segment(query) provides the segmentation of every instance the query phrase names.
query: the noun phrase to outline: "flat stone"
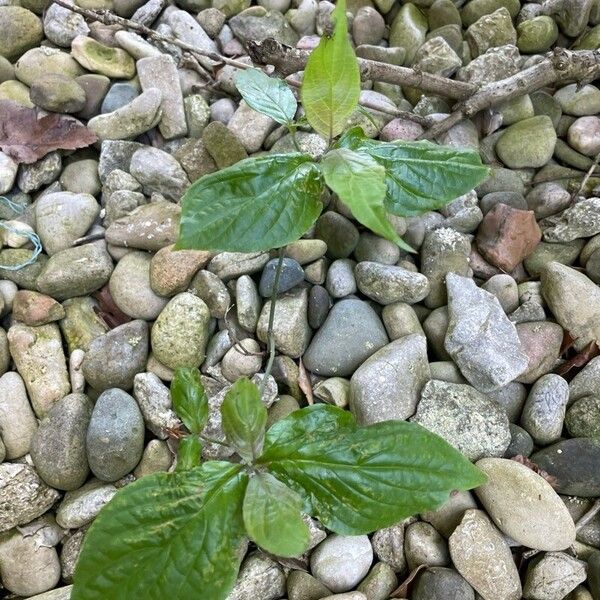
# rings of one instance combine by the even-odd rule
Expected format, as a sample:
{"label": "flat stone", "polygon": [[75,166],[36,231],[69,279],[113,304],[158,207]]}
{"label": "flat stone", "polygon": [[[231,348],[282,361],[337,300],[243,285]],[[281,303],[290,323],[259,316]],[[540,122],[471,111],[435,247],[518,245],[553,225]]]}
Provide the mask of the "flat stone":
{"label": "flat stone", "polygon": [[432,380],[424,386],[415,416],[411,420],[442,437],[472,461],[485,457],[498,457],[503,456],[511,440],[508,418],[505,411],[497,404],[470,386]]}
{"label": "flat stone", "polygon": [[79,488],[85,481],[89,472],[85,441],[93,407],[91,400],[85,394],[78,393],[67,395],[56,403],[41,422],[32,442],[31,457],[37,472],[48,485],[61,490],[73,490]]}
{"label": "flat stone", "polygon": [[149,88],[126,105],[112,112],[95,116],[88,121],[88,126],[98,137],[101,141],[110,140],[125,140],[132,139],[153,128],[159,123],[162,117],[162,93],[156,88]]}
{"label": "flat stone", "polygon": [[544,321],[518,323],[516,326],[522,350],[529,358],[528,369],[516,380],[522,383],[531,384],[553,369],[557,362],[559,357],[563,339],[563,329],[555,323]]}
{"label": "flat stone", "polygon": [[103,75],[113,79],[132,79],[136,73],[135,63],[132,57],[125,51],[120,48],[114,48],[106,46],[91,38],[84,35],[80,35],[73,39],[71,46],[71,51],[72,55],[79,64],[89,71]]}
{"label": "flat stone", "polygon": [[84,89],[74,80],[65,75],[53,74],[49,74],[33,82],[30,88],[30,99],[37,106],[45,110],[53,112],[70,113],[76,113],[83,109],[86,101],[86,97]]}
{"label": "flat stone", "polygon": [[600,495],[600,472],[597,467],[600,456],[600,439],[594,438],[573,438],[558,442],[533,454],[531,460],[557,480],[555,488],[559,494],[587,497],[594,497]]}
{"label": "flat stone", "polygon": [[518,572],[508,544],[500,532],[492,523],[483,511],[472,509],[467,510],[461,522],[449,539],[449,549],[454,564],[458,571],[481,596],[485,600],[521,600],[521,585]]}
{"label": "flat stone", "polygon": [[521,261],[531,254],[541,240],[542,233],[537,223],[533,211],[526,211],[513,208],[505,204],[496,204],[484,217],[477,234],[477,242],[478,250],[486,260],[504,271],[509,272],[513,271]]}
{"label": "flat stone", "polygon": [[87,432],[86,443],[87,454],[91,470],[98,479],[108,482],[115,481],[132,471],[141,458],[144,446],[144,424],[142,415],[136,402],[129,394],[119,389],[110,389],[103,392],[98,398],[95,404]]}
{"label": "flat stone", "polygon": [[96,390],[100,392],[110,388],[132,389],[134,377],[145,369],[148,353],[149,339],[147,322],[139,320],[135,320],[118,326],[107,333],[93,340],[90,345],[82,364],[82,372],[87,382]]}
{"label": "flat stone", "polygon": [[420,397],[421,390],[431,376],[427,357],[426,341],[423,335],[413,334],[401,338],[383,347],[364,362],[354,373],[351,380],[350,409],[361,425],[369,425],[377,422],[394,419],[404,420],[413,415]]}
{"label": "flat stone", "polygon": [[513,540],[526,547],[539,550],[565,550],[575,541],[575,524],[565,505],[549,483],[542,477],[526,466],[518,462],[502,458],[485,458],[477,462],[477,466],[487,475],[489,481],[475,490],[476,495],[498,528]]}
{"label": "flat stone", "polygon": [[511,382],[527,369],[528,359],[521,349],[516,327],[509,321],[497,299],[491,294],[477,287],[473,280],[450,273],[447,277],[447,284],[449,301],[448,306],[450,320],[445,340],[445,348],[455,361],[463,374],[474,386],[484,392],[497,389]]}
{"label": "flat stone", "polygon": [[359,290],[365,295],[381,304],[387,305],[396,302],[403,302],[409,304],[413,304],[422,300],[429,294],[430,289],[428,280],[425,275],[413,272],[398,266],[384,265],[378,263],[365,261],[357,264],[355,271],[356,280]]}
{"label": "flat stone", "polygon": [[307,369],[320,375],[329,376],[349,376],[369,357],[388,343],[388,337],[384,327],[374,310],[365,302],[353,299],[347,299],[336,303],[330,311],[324,324],[315,335],[303,357],[303,362]]}

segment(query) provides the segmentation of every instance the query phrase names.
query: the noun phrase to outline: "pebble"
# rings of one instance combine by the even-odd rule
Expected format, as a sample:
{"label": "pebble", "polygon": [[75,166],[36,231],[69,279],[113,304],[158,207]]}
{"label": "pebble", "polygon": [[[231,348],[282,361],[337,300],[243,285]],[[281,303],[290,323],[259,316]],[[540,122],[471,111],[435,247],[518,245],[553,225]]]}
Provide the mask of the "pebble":
{"label": "pebble", "polygon": [[166,442],[154,439],[149,441],[145,448],[141,459],[133,473],[137,479],[156,472],[168,472],[173,462],[173,455]]}
{"label": "pebble", "polygon": [[276,600],[285,594],[285,575],[279,564],[261,552],[255,552],[248,555],[243,562],[235,585],[228,596],[228,600],[245,600],[250,598],[260,600]]}
{"label": "pebble", "polygon": [[89,398],[81,393],[67,395],[56,403],[42,421],[33,438],[31,448],[31,458],[38,473],[49,486],[61,490],[73,490],[79,488],[85,481],[89,472],[89,468],[86,453],[86,434],[92,413],[93,405]]}
{"label": "pebble", "polygon": [[127,391],[132,388],[135,376],[144,370],[147,360],[149,343],[148,324],[141,320],[135,320],[116,327],[107,333],[94,339],[90,344],[82,364],[82,372],[86,380],[96,391],[101,392],[110,388],[120,388]]}
{"label": "pebble", "polygon": [[29,453],[32,441],[38,426],[37,421],[30,405],[24,383],[21,377],[18,373],[12,371],[3,374],[0,378],[0,429],[2,433],[2,441],[5,448],[5,458],[10,459],[19,458]]}
{"label": "pebble", "polygon": [[315,578],[306,572],[297,570],[291,570],[288,575],[286,582],[286,589],[289,600],[307,600],[313,598],[319,599],[329,595],[331,591]]}
{"label": "pebble", "polygon": [[408,525],[405,531],[405,540],[404,545],[408,568],[411,572],[420,565],[433,566],[447,566],[450,561],[447,544],[443,537],[437,532],[433,526],[426,522],[419,521]]}
{"label": "pebble", "polygon": [[352,589],[367,575],[373,560],[373,551],[369,539],[366,535],[354,536],[345,536],[333,534],[329,536],[314,549],[310,557],[310,566],[312,574],[332,592],[345,592]]}
{"label": "pebble", "polygon": [[102,335],[108,331],[108,327],[99,317],[94,310],[97,305],[93,299],[89,297],[78,297],[65,301],[62,305],[65,310],[66,316],[60,322],[61,331],[67,343],[70,353],[77,349],[81,349],[85,351],[89,348],[92,340]]}
{"label": "pebble", "polygon": [[426,340],[422,335],[412,334],[401,338],[383,347],[364,362],[354,373],[351,379],[350,394],[350,409],[360,425],[369,425],[377,422],[394,419],[405,420],[414,414],[423,387],[430,378],[430,371],[427,357]]}
{"label": "pebble", "polygon": [[209,252],[193,250],[177,250],[171,245],[162,248],[151,257],[149,275],[151,288],[157,295],[169,297],[186,290],[196,272],[200,269],[204,268],[212,256]]}
{"label": "pebble", "polygon": [[129,54],[120,48],[112,48],[104,45],[90,37],[80,35],[73,39],[71,45],[71,54],[80,65],[89,71],[103,75],[116,79],[132,79],[136,74],[136,69],[135,62]]}
{"label": "pebble", "polygon": [[545,115],[538,115],[518,122],[507,128],[497,142],[495,149],[498,156],[507,167],[517,169],[529,167],[542,167],[549,161],[553,153],[557,138],[551,119]]}
{"label": "pebble", "polygon": [[332,258],[346,258],[350,256],[358,244],[359,238],[359,232],[353,223],[346,217],[336,212],[328,211],[321,215],[318,219],[315,225],[315,237],[323,241],[327,247],[327,254]]}
{"label": "pebble", "polygon": [[0,532],[5,532],[19,525],[24,525],[43,514],[53,506],[60,496],[58,491],[46,485],[36,472],[34,468],[26,464],[12,463],[1,463],[0,468],[0,488],[2,492],[2,503],[0,507]]}
{"label": "pebble", "polygon": [[505,411],[497,404],[470,386],[432,380],[423,388],[415,416],[411,420],[442,437],[472,461],[491,456],[503,456],[511,440],[508,418]]}
{"label": "pebble", "polygon": [[210,312],[204,301],[188,292],[183,292],[173,297],[158,316],[151,329],[151,347],[156,358],[167,367],[174,369],[181,367],[198,367],[204,359],[206,346],[208,341],[208,330],[210,319]]}
{"label": "pebble", "polygon": [[92,521],[98,514],[105,504],[107,504],[117,492],[116,487],[111,483],[106,483],[96,479],[92,479],[76,490],[68,491],[59,505],[56,512],[56,520],[59,525],[65,529],[77,529],[86,525]]}
{"label": "pebble", "polygon": [[398,580],[394,571],[390,566],[385,563],[377,563],[369,572],[357,588],[357,593],[364,594],[365,599],[380,600],[387,599],[392,592],[398,587]]}
{"label": "pebble", "polygon": [[43,109],[51,112],[72,113],[76,113],[84,108],[86,100],[85,91],[76,81],[64,75],[54,74],[47,74],[33,83],[30,88],[30,99],[37,106]]}
{"label": "pebble", "polygon": [[550,217],[549,222],[552,226],[544,230],[544,241],[555,243],[562,242],[569,242],[579,238],[588,238],[600,233],[600,198],[587,198],[567,209],[555,217]]}
{"label": "pebble", "polygon": [[456,570],[449,568],[434,566],[423,571],[416,581],[412,596],[413,600],[446,600],[451,597],[454,600],[475,600],[475,594],[472,588],[467,582]]}
{"label": "pebble", "polygon": [[98,398],[93,409],[86,437],[86,450],[91,471],[98,479],[108,482],[114,482],[134,469],[141,458],[144,446],[144,422],[136,401],[128,394],[122,390],[115,388],[104,391]]}
{"label": "pebble", "polygon": [[438,509],[421,514],[421,518],[431,524],[440,533],[447,539],[453,532],[460,523],[466,511],[478,507],[471,492],[465,491],[457,491],[456,493],[452,493],[444,503]]}
{"label": "pebble", "polygon": [[128,316],[134,319],[143,319],[149,321],[156,319],[168,302],[168,298],[159,295],[152,289],[152,266],[156,256],[140,251],[131,251],[118,262],[109,280],[110,295],[119,309]]}
{"label": "pebble", "polygon": [[66,48],[70,48],[72,41],[79,35],[85,36],[89,34],[90,30],[83,16],[73,12],[63,7],[56,4],[50,4],[45,11],[43,19],[43,27],[45,36],[52,42],[58,46]]}
{"label": "pebble", "polygon": [[569,385],[569,400],[571,403],[581,398],[595,394],[600,388],[600,357],[595,357],[588,362],[581,371],[579,371],[571,381]]}
{"label": "pebble", "polygon": [[539,446],[546,446],[556,441],[560,438],[565,417],[566,408],[569,397],[569,385],[560,375],[548,374],[539,378],[534,384],[525,403],[521,417],[521,424]]}
{"label": "pebble", "polygon": [[555,488],[560,494],[587,497],[592,497],[600,495],[600,474],[597,468],[598,460],[600,460],[600,441],[596,438],[570,438],[546,447],[533,454],[531,458],[538,466],[557,480]]}
{"label": "pebble", "polygon": [[16,60],[26,51],[36,46],[42,41],[43,35],[42,22],[34,13],[19,6],[4,5],[0,7],[0,38],[2,41],[0,44],[0,55],[12,61]]}
{"label": "pebble", "polygon": [[558,495],[547,481],[528,467],[518,462],[501,458],[485,458],[478,461],[477,466],[487,475],[488,482],[475,490],[476,495],[498,528],[506,535],[519,544],[533,549],[549,551],[567,549],[575,540],[575,525],[566,507]]}
{"label": "pebble", "polygon": [[597,115],[600,111],[600,89],[592,85],[585,85],[580,88],[577,84],[571,84],[561,88],[554,94],[554,98],[560,105],[564,113],[578,117]]}
{"label": "pebble", "polygon": [[449,323],[444,345],[446,350],[458,365],[463,375],[478,389],[485,392],[500,388],[515,379],[526,370],[528,362],[527,356],[522,352],[516,328],[507,318],[498,300],[491,294],[477,287],[473,280],[450,273],[447,277]]}
{"label": "pebble", "polygon": [[[291,258],[284,258],[282,262],[277,289],[277,295],[289,290],[301,283],[304,279],[304,271],[298,262]],[[259,285],[259,291],[260,295],[266,298],[271,296],[275,286],[275,282],[278,260],[274,259],[267,263],[263,269]]]}
{"label": "pebble", "polygon": [[221,371],[224,377],[229,381],[233,383],[238,379],[244,377],[250,378],[260,371],[262,364],[262,357],[260,354],[261,349],[259,344],[251,338],[247,338],[242,340],[227,351],[222,360],[221,367]]}
{"label": "pebble", "polygon": [[385,305],[397,302],[403,302],[409,304],[413,304],[424,299],[430,291],[428,279],[425,275],[413,272],[398,266],[384,265],[373,262],[365,261],[357,264],[354,272],[359,290],[365,295],[381,304]]}
{"label": "pebble", "polygon": [[101,114],[110,113],[123,107],[135,99],[140,93],[138,86],[127,83],[113,83],[102,102],[100,110]]}
{"label": "pebble", "polygon": [[272,118],[256,111],[249,106],[242,100],[236,110],[227,123],[227,127],[236,137],[242,144],[247,153],[253,153],[259,151],[262,147],[267,137],[276,126],[277,124]]}
{"label": "pebble", "polygon": [[155,373],[141,372],[135,375],[133,383],[133,395],[138,404],[147,428],[161,440],[168,439],[168,429],[178,429],[182,424],[173,409],[170,392]]}
{"label": "pebble", "polygon": [[192,293],[200,298],[205,302],[209,309],[211,316],[215,318],[225,318],[231,303],[231,298],[228,290],[224,283],[215,275],[209,271],[203,270],[199,270],[192,280],[188,289]]}
{"label": "pebble", "polygon": [[369,357],[389,342],[384,326],[374,310],[365,302],[354,299],[346,299],[335,304],[330,311],[324,323],[314,336],[303,357],[304,364],[307,369],[320,375],[329,376],[349,376]]}
{"label": "pebble", "polygon": [[562,600],[581,583],[585,582],[587,566],[585,562],[562,552],[549,552],[544,555],[536,558],[528,565],[523,592],[524,597],[530,600]]}
{"label": "pebble", "polygon": [[563,330],[559,325],[545,321],[517,323],[516,327],[522,350],[529,358],[528,369],[516,380],[523,383],[531,384],[536,382],[539,378],[552,370],[558,361],[563,339]]}
{"label": "pebble", "polygon": [[502,535],[491,522],[484,512],[476,509],[471,509],[466,511],[463,519],[449,539],[449,548],[452,559],[457,570],[484,600],[520,600],[522,591],[518,572],[511,553],[510,548]]}
{"label": "pebble", "polygon": [[600,118],[596,116],[579,117],[569,128],[567,136],[568,142],[571,147],[585,155],[593,157],[600,152],[600,122]]}
{"label": "pebble", "polygon": [[350,259],[337,259],[331,264],[327,272],[326,281],[326,290],[332,298],[342,298],[357,293],[357,286],[354,274],[354,269],[356,266],[356,262]]}
{"label": "pebble", "polygon": [[574,402],[568,410],[565,417],[565,425],[570,436],[575,437],[600,437],[600,395],[586,396]]}

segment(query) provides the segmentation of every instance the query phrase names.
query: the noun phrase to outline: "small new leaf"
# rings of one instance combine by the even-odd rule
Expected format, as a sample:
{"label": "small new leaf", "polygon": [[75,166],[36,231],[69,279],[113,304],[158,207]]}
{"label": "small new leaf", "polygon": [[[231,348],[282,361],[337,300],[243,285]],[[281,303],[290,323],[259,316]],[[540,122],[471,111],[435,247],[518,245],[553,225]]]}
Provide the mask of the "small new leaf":
{"label": "small new leaf", "polygon": [[447,500],[452,490],[466,490],[485,483],[485,476],[455,449],[441,438],[416,424],[403,421],[387,421],[359,428],[350,413],[329,405],[315,405],[297,411],[273,425],[266,435],[263,454],[257,464],[262,465],[278,479],[288,485],[303,497],[306,512],[319,518],[322,524],[336,533],[347,535],[364,534],[389,526],[411,515],[434,509]]}
{"label": "small new leaf", "polygon": [[241,378],[234,383],[226,395],[221,408],[222,426],[227,440],[244,460],[251,461],[259,455],[262,449],[267,419],[267,411],[261,400],[259,391],[256,385],[246,378]]}
{"label": "small new leaf", "polygon": [[283,80],[270,77],[258,69],[238,70],[234,80],[238,90],[247,104],[256,111],[266,115],[283,125],[291,125],[297,109],[297,101],[291,89]]}
{"label": "small new leaf", "polygon": [[323,190],[323,182],[318,166],[308,155],[298,153],[268,155],[243,160],[228,168],[202,177],[189,188],[184,197],[179,236],[176,247],[180,249],[196,249],[238,252],[256,252],[281,247],[301,237],[315,222],[322,210],[321,194]]}
{"label": "small new leaf", "polygon": [[102,510],[87,533],[75,574],[71,600],[129,600],[137,598],[185,600],[199,597],[221,600],[226,598],[235,583],[242,555],[240,551],[245,535],[242,514],[242,505],[248,479],[241,465],[215,461],[189,471],[170,473],[154,473],[122,488]]}
{"label": "small new leaf", "polygon": [[187,471],[200,465],[201,461],[201,454],[202,446],[198,436],[192,434],[184,437],[180,440],[177,450],[177,460],[176,471]]}
{"label": "small new leaf", "polygon": [[268,473],[258,473],[250,478],[243,504],[243,519],[249,537],[258,545],[269,552],[278,556],[287,557],[300,556],[308,547],[310,540],[310,532],[308,527],[301,516],[302,504],[302,498],[295,492]]}
{"label": "small new leaf", "polygon": [[176,412],[190,432],[197,434],[200,433],[206,424],[208,417],[208,400],[203,386],[201,382],[200,373],[198,369],[192,368],[179,368],[175,372],[170,388],[171,396],[173,405]]}
{"label": "small new leaf", "polygon": [[353,128],[344,134],[335,145],[339,148],[345,148],[369,155],[386,170],[387,194],[385,200],[385,206],[388,211],[399,216],[415,216],[441,208],[459,196],[470,191],[488,177],[489,169],[482,164],[479,153],[473,150],[459,149],[442,146],[426,141],[412,142],[398,141],[387,143],[380,142],[366,138],[360,128]]}
{"label": "small new leaf", "polygon": [[350,209],[357,220],[378,235],[396,243],[407,250],[413,251],[398,235],[387,218],[384,202],[387,190],[385,168],[367,154],[350,150],[346,148],[340,148],[328,152],[321,163],[324,178],[326,183]]}
{"label": "small new leaf", "polygon": [[331,16],[335,23],[332,37],[323,36],[318,45],[309,56],[304,73],[301,91],[302,104],[309,122],[316,132],[328,139],[332,139],[343,131],[348,118],[358,105],[360,93],[360,75],[358,63],[353,49],[348,37],[348,26],[345,0],[339,0]]}

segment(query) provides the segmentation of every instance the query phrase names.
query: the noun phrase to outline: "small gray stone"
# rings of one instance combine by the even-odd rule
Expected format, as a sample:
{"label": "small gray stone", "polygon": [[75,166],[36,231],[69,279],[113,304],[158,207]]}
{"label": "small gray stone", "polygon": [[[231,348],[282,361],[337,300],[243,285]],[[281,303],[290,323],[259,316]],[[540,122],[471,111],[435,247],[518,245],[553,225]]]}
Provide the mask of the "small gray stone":
{"label": "small gray stone", "polygon": [[306,572],[297,570],[291,570],[286,580],[287,593],[289,600],[318,600],[330,594],[330,590],[315,578]]}
{"label": "small gray stone", "polygon": [[126,82],[118,82],[112,84],[102,103],[100,111],[103,114],[113,112],[125,106],[139,96],[139,86]]}
{"label": "small gray stone", "polygon": [[46,485],[37,474],[34,468],[26,464],[10,463],[1,463],[0,468],[0,532],[5,532],[16,526],[25,524],[40,516],[50,509],[60,496],[58,491]]}
{"label": "small gray stone", "polygon": [[2,441],[5,448],[5,458],[10,459],[20,458],[28,453],[37,428],[37,421],[30,405],[22,378],[18,373],[10,371],[0,377],[0,428]]}
{"label": "small gray stone", "polygon": [[84,526],[91,522],[98,514],[105,504],[107,504],[117,492],[116,487],[111,483],[106,483],[96,479],[92,479],[76,490],[67,492],[65,495],[56,512],[56,520],[59,525],[65,529],[76,529]]}
{"label": "small gray stone", "polygon": [[345,536],[332,534],[319,544],[312,553],[310,559],[310,565],[312,573],[317,579],[333,592],[344,592],[352,589],[363,579],[368,572],[373,559],[373,551],[369,539],[366,535],[354,536]]}
{"label": "small gray stone", "polygon": [[[304,271],[298,262],[290,258],[283,258],[277,289],[278,294],[288,291],[300,283],[304,280]],[[278,261],[277,259],[273,259],[266,264],[262,273],[259,286],[259,293],[264,297],[270,297],[273,293]]]}
{"label": "small gray stone", "polygon": [[600,389],[600,357],[595,357],[587,363],[584,367],[571,381],[569,385],[569,402],[572,403],[581,398],[592,395]]}
{"label": "small gray stone", "polygon": [[450,320],[445,342],[445,348],[455,361],[467,379],[480,390],[485,392],[497,389],[507,384],[524,372],[528,364],[527,356],[522,352],[515,325],[509,321],[496,298],[491,294],[478,288],[473,280],[450,273],[447,277],[449,302],[448,306]]}
{"label": "small gray stone", "polygon": [[307,369],[320,375],[331,376],[349,376],[369,357],[388,343],[388,338],[380,319],[372,308],[365,302],[353,299],[346,299],[335,304],[329,313],[325,322],[315,335],[303,357],[303,361]]}
{"label": "small gray stone", "polygon": [[569,385],[561,376],[554,374],[547,374],[538,379],[531,389],[523,409],[520,423],[538,445],[543,446],[553,443],[559,439],[562,432],[567,403],[569,399]]}
{"label": "small gray stone", "polygon": [[364,362],[354,373],[351,380],[350,408],[360,425],[367,425],[391,419],[404,420],[413,415],[420,397],[421,389],[431,377],[427,357],[426,341],[424,336],[415,334],[403,337],[383,347]]}
{"label": "small gray stone", "polygon": [[483,457],[494,456],[503,456],[511,440],[508,418],[505,411],[494,402],[470,386],[431,380],[425,386],[415,415],[411,420],[418,423],[434,433],[439,435],[473,461]]}
{"label": "small gray stone", "polygon": [[138,404],[144,419],[147,428],[160,439],[168,439],[168,429],[176,429],[181,426],[181,422],[177,415],[172,408],[172,403],[170,391],[154,373],[143,372],[136,375],[134,379],[133,390],[133,394]]}
{"label": "small gray stone", "polygon": [[255,552],[248,555],[243,562],[235,585],[227,597],[227,600],[276,600],[284,596],[286,579],[281,566],[274,560],[260,552]]}
{"label": "small gray stone", "polygon": [[581,583],[585,582],[587,566],[585,562],[562,552],[549,552],[544,555],[537,557],[528,565],[522,596],[528,600],[562,600]]}
{"label": "small gray stone", "polygon": [[260,252],[254,253],[223,252],[216,255],[210,262],[207,269],[218,276],[221,280],[226,281],[244,275],[248,275],[259,271],[266,265],[269,260],[269,254]]}
{"label": "small gray stone", "polygon": [[261,301],[255,283],[249,275],[243,275],[237,279],[235,295],[236,299],[236,314],[240,326],[249,332],[254,332],[259,318],[261,307]]}
{"label": "small gray stone", "polygon": [[570,115],[580,116],[597,115],[600,111],[600,90],[596,87],[592,85],[585,85],[581,87],[577,84],[573,83],[559,89],[554,95],[555,100],[557,100],[564,112]]}
{"label": "small gray stone", "polygon": [[425,298],[430,290],[429,283],[426,276],[413,272],[398,266],[383,265],[375,262],[361,262],[356,266],[355,275],[359,290],[367,296],[381,304],[387,305],[396,302],[404,302],[408,304],[413,304]]}
{"label": "small gray stone", "polygon": [[31,164],[22,164],[18,176],[18,186],[21,191],[27,193],[38,190],[45,185],[53,183],[60,175],[62,164],[62,160],[59,152],[51,152],[42,158]]}
{"label": "small gray stone", "polygon": [[122,390],[114,388],[104,391],[98,398],[94,407],[86,438],[86,446],[89,464],[94,475],[103,481],[111,482],[119,479],[134,469],[141,457],[144,446],[144,423],[142,415],[136,402],[131,396]]}
{"label": "small gray stone", "polygon": [[134,377],[144,370],[148,356],[148,324],[140,319],[116,327],[107,333],[93,340],[90,345],[82,364],[82,371],[86,380],[98,393],[111,388],[120,388],[129,391],[133,386]]}
{"label": "small gray stone", "polygon": [[473,590],[467,582],[458,572],[453,569],[441,567],[429,567],[420,575],[413,590],[413,600],[447,600],[451,598],[454,600],[475,600],[475,595]]}
{"label": "small gray stone", "polygon": [[452,493],[444,503],[438,509],[421,514],[421,518],[431,524],[440,533],[448,539],[460,523],[464,515],[467,510],[477,508],[477,504],[473,495],[467,491],[457,491],[456,493]]}
{"label": "small gray stone", "polygon": [[242,99],[238,108],[227,123],[228,128],[241,142],[248,153],[253,153],[260,150],[267,137],[276,126],[277,124],[272,118],[256,111],[250,107]]}
{"label": "small gray stone", "polygon": [[327,292],[334,298],[341,298],[356,293],[357,289],[356,281],[354,275],[354,269],[356,265],[355,261],[348,259],[338,259],[331,264],[327,272],[326,283]]}
{"label": "small gray stone", "polygon": [[61,47],[70,48],[72,40],[79,35],[87,35],[90,30],[83,16],[76,13],[56,4],[50,4],[44,12],[43,24],[45,36],[53,43]]}
{"label": "small gray stone", "polygon": [[328,211],[319,217],[315,226],[315,237],[322,240],[327,244],[327,254],[333,258],[347,258],[353,252],[357,245],[359,240],[359,234],[357,229],[351,221],[342,215],[332,211]]}
{"label": "small gray stone", "polygon": [[92,412],[93,404],[86,395],[78,393],[68,395],[57,402],[41,422],[32,443],[31,456],[34,465],[38,473],[47,484],[57,489],[64,490],[73,490],[79,488],[85,481],[89,472],[85,443],[86,435]]}
{"label": "small gray stone", "polygon": [[367,600],[386,600],[389,596],[398,587],[398,580],[392,567],[385,563],[377,563],[370,571],[357,588],[357,592],[362,592]]}
{"label": "small gray stone", "polygon": [[251,338],[247,338],[240,341],[226,352],[222,360],[221,367],[221,371],[224,377],[229,381],[233,383],[238,379],[244,377],[250,378],[260,371],[262,364],[261,348],[259,344]]}
{"label": "small gray stone", "polygon": [[447,566],[450,562],[447,544],[441,535],[437,532],[433,526],[426,522],[420,521],[408,525],[405,532],[405,553],[409,570],[412,571],[420,565],[434,566]]}
{"label": "small gray stone", "polygon": [[575,401],[566,413],[565,422],[567,430],[572,437],[600,437],[600,394],[596,395],[586,396]]}
{"label": "small gray stone", "polygon": [[527,431],[521,427],[513,423],[510,422],[511,442],[504,455],[504,458],[513,458],[516,456],[522,456],[529,457],[533,451],[534,445],[534,441]]}
{"label": "small gray stone", "polygon": [[403,572],[406,568],[406,561],[404,553],[404,532],[407,521],[402,521],[394,525],[377,531],[373,534],[371,544],[376,557],[383,563],[388,564],[395,572]]}
{"label": "small gray stone", "polygon": [[138,479],[150,474],[158,472],[168,472],[173,462],[173,455],[166,441],[153,439],[147,444],[140,461],[134,471],[134,476]]}

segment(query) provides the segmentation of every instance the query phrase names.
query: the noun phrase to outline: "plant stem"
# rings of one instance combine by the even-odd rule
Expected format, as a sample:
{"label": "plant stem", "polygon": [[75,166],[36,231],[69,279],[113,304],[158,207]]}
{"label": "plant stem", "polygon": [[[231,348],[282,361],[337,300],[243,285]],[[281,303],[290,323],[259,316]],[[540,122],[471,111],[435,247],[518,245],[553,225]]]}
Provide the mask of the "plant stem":
{"label": "plant stem", "polygon": [[273,287],[271,295],[271,300],[268,325],[267,338],[269,357],[263,378],[262,379],[259,391],[261,398],[264,392],[267,380],[271,372],[275,356],[275,344],[273,327],[274,327],[275,308],[278,292],[280,276],[283,268],[284,249],[283,247],[278,250],[278,261],[277,263]]}

